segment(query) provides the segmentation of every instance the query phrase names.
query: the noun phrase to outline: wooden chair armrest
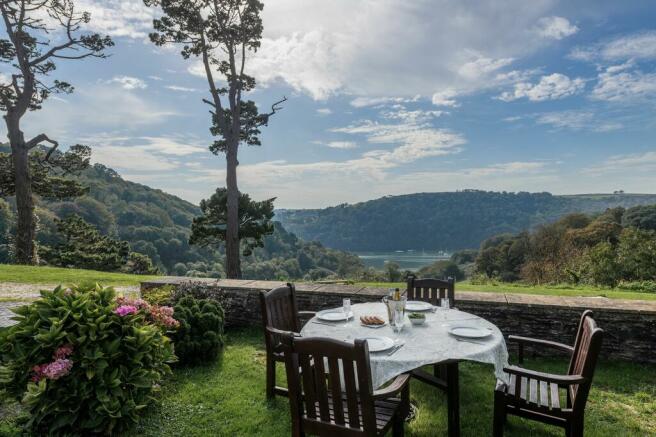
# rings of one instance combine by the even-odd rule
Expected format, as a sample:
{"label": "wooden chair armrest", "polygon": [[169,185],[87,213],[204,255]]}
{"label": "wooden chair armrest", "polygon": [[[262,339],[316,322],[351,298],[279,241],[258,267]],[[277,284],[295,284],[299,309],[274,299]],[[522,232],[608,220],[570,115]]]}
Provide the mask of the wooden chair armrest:
{"label": "wooden chair armrest", "polygon": [[559,350],[572,354],[574,350],[573,347],[562,343],[546,340],[511,335],[508,337],[508,341],[518,343],[518,360],[521,365],[523,363],[524,353],[524,345],[537,345]]}
{"label": "wooden chair armrest", "polygon": [[519,377],[524,377],[557,384],[560,386],[567,386],[580,384],[586,381],[585,377],[578,375],[562,375],[545,373],[531,370],[515,366],[510,366],[503,369],[505,373],[513,374]]}
{"label": "wooden chair armrest", "polygon": [[402,374],[404,375],[397,376],[392,383],[385,387],[381,389],[374,391],[373,395],[373,399],[384,399],[392,397],[396,395],[402,391],[406,387],[408,383],[410,378],[410,374]]}
{"label": "wooden chair armrest", "polygon": [[546,340],[524,337],[511,335],[507,338],[510,342],[514,342],[522,344],[529,344],[540,345],[553,348],[572,353],[575,349],[573,347],[562,343]]}

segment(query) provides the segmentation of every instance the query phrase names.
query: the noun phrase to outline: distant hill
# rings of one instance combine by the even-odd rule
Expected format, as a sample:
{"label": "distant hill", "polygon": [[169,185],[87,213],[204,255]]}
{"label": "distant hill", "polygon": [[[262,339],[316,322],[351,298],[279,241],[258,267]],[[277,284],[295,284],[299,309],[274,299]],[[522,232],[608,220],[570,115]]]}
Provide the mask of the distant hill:
{"label": "distant hill", "polygon": [[[89,194],[70,201],[49,201],[37,199],[36,212],[39,218],[38,242],[43,245],[53,244],[59,238],[54,220],[76,213],[98,228],[101,233],[118,237],[129,242],[132,251],[147,254],[164,273],[179,275],[225,277],[223,268],[224,252],[222,247],[202,248],[188,245],[192,219],[201,213],[199,207],[175,196],[148,186],[124,180],[117,172],[101,164],[95,164],[80,175],[81,184],[89,187]],[[265,238],[265,247],[256,249],[252,256],[242,258],[242,267],[245,279],[280,279],[319,278],[335,274],[347,275],[352,269],[362,268],[362,264],[356,256],[339,251],[325,248],[320,243],[303,241],[276,223],[273,234]],[[15,221],[12,199],[7,199],[11,207],[0,197],[0,248],[8,243]],[[8,152],[7,148],[0,145],[0,153]]]}
{"label": "distant hill", "polygon": [[286,229],[307,240],[317,240],[332,248],[355,251],[432,250],[456,250],[468,248],[477,248],[484,239],[500,233],[515,233],[558,218],[570,212],[596,213],[617,206],[629,207],[645,204],[656,204],[656,194],[589,194],[558,196],[547,193],[516,193],[467,190],[456,192],[424,193],[386,197],[351,205],[347,204],[321,209],[289,210],[276,210],[276,218],[282,222]]}

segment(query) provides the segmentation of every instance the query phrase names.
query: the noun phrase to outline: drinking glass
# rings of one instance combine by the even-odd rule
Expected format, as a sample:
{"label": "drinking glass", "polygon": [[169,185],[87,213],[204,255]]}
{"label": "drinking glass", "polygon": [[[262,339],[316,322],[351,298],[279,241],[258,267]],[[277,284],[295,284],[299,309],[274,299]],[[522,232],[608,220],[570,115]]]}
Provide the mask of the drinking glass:
{"label": "drinking glass", "polygon": [[450,307],[450,302],[449,298],[442,298],[441,301],[441,305],[442,309],[448,310]]}
{"label": "drinking glass", "polygon": [[345,326],[348,324],[349,320],[349,314],[351,310],[351,303],[350,298],[344,298],[343,301],[343,308],[342,308],[345,318]]}
{"label": "drinking glass", "polygon": [[394,312],[394,328],[395,332],[400,333],[403,327],[404,323],[404,312],[401,308],[397,307]]}

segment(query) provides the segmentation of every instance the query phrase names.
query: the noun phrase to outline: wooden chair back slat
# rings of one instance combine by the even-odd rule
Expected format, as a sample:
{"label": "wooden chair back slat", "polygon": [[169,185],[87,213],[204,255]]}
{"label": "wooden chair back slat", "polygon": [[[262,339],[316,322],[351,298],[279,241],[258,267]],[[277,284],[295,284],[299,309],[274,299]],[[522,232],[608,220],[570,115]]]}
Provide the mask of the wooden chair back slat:
{"label": "wooden chair back slat", "polygon": [[449,298],[451,308],[455,305],[455,282],[453,278],[449,278],[445,280],[430,278],[426,278],[420,279],[410,276],[407,281],[407,296],[408,300],[418,300],[431,303],[433,305],[439,305],[439,300],[443,298]]}
{"label": "wooden chair back slat", "polygon": [[[314,381],[313,382],[316,387],[316,394],[319,406],[320,417],[323,422],[330,422],[330,413],[328,391],[326,385],[326,370],[324,366],[324,359],[315,355],[313,360],[315,367]],[[306,404],[307,409],[311,407]]]}
{"label": "wooden chair back slat", "polygon": [[[316,409],[317,398],[314,381],[314,374],[313,376],[314,369],[311,365],[312,361],[308,355],[299,356],[302,372],[302,386],[304,389],[305,403],[300,403],[301,407],[301,413],[300,411],[301,416],[303,408],[309,418],[315,418],[317,410]],[[306,405],[311,407],[305,408]]]}
{"label": "wooden chair back slat", "polygon": [[354,362],[346,362],[342,361],[342,366],[344,375],[346,396],[347,400],[348,418],[351,427],[358,428],[361,426],[360,419],[360,413],[358,403],[356,379],[354,369]]}
{"label": "wooden chair back slat", "polygon": [[341,425],[345,424],[344,417],[344,408],[341,396],[341,390],[342,383],[340,375],[340,360],[336,358],[332,357],[328,358],[330,387],[332,393],[340,395],[339,397],[333,397],[333,404],[334,420],[336,424]]}

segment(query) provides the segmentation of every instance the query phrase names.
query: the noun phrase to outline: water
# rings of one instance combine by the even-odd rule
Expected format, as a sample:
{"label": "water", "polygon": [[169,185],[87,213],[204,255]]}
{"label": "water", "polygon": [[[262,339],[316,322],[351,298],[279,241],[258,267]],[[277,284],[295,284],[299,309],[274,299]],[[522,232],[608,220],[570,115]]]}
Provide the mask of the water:
{"label": "water", "polygon": [[432,263],[438,260],[449,259],[450,255],[443,251],[396,251],[392,252],[354,252],[363,261],[366,266],[381,269],[384,267],[385,262],[395,262],[399,265],[401,270],[406,270],[415,271],[422,267]]}

